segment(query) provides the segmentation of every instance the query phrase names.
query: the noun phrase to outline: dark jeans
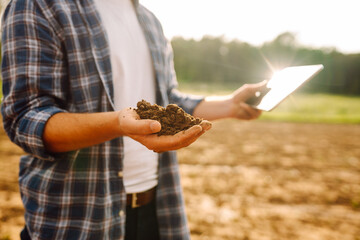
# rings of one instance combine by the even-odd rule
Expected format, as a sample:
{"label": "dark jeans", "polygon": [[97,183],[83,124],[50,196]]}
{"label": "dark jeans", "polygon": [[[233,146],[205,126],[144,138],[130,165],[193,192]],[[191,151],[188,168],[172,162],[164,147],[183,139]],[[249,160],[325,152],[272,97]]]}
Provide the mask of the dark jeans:
{"label": "dark jeans", "polygon": [[[157,219],[156,214],[156,205],[154,199],[152,202],[144,206],[137,208],[132,209],[131,207],[127,207],[126,220],[126,233],[125,240],[158,240],[160,239],[159,235],[159,231]],[[28,232],[25,226],[20,235],[20,240],[31,240]]]}
{"label": "dark jeans", "polygon": [[156,207],[155,200],[148,204],[141,207],[135,208],[127,207],[126,218],[126,225],[125,240],[158,240],[160,239],[159,235],[159,231],[157,219],[156,214]]}

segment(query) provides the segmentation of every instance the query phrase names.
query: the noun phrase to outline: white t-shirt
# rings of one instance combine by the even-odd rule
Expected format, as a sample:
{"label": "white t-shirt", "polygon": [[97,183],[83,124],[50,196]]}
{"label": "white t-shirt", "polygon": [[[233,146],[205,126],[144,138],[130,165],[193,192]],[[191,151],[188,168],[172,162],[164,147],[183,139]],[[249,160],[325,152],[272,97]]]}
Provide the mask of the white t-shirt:
{"label": "white t-shirt", "polygon": [[[120,110],[129,107],[136,107],[137,102],[143,99],[151,103],[155,103],[155,77],[150,52],[142,29],[138,21],[134,7],[131,0],[94,0],[107,33],[110,47],[110,53],[112,68],[114,91],[114,101],[116,110]],[[158,154],[151,151],[141,144],[127,137],[124,137],[124,170],[123,174],[126,193],[143,192],[157,185],[158,177],[157,173],[158,163]]]}

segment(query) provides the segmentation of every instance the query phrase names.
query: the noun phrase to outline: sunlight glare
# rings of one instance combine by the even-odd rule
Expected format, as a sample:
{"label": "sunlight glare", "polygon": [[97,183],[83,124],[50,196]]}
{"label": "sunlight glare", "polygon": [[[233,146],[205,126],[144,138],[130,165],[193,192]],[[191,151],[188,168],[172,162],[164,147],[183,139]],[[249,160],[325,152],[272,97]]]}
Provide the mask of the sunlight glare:
{"label": "sunlight glare", "polygon": [[283,100],[290,94],[298,88],[305,82],[310,79],[317,73],[323,69],[323,65],[319,65],[297,66],[284,68],[283,70],[275,72],[272,78],[267,82],[267,87],[271,89],[262,99],[257,108],[267,111],[269,111],[279,104]]}

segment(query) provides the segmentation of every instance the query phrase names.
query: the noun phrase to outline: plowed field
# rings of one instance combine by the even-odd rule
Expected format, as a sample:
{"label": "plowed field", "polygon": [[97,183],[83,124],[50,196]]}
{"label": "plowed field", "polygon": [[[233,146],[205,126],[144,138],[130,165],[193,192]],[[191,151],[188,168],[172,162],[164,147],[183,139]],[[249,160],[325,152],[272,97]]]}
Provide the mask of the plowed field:
{"label": "plowed field", "polygon": [[[289,239],[294,240],[360,240],[360,125],[309,124],[264,122],[244,122],[229,120],[214,122],[213,129],[188,148],[179,151],[179,158],[188,217],[192,238],[196,240],[202,239],[281,240]],[[11,144],[1,129],[0,136],[0,240],[11,239],[18,239],[18,234],[24,224],[23,211],[17,184],[18,160],[23,151]]]}

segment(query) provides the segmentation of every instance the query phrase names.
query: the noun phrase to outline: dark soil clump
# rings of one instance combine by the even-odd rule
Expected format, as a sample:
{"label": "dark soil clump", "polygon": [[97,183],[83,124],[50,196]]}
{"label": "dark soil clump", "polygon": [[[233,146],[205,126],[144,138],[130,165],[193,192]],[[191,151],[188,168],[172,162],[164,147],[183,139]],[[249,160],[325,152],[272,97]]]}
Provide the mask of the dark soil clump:
{"label": "dark soil clump", "polygon": [[192,126],[200,124],[202,121],[202,119],[193,117],[193,116],[187,113],[181,108],[175,104],[169,104],[165,108],[156,104],[152,105],[148,102],[144,100],[137,103],[137,108],[135,110],[141,119],[150,119],[159,121],[161,124],[161,131],[156,134],[159,135],[173,135],[179,132],[187,129]]}

